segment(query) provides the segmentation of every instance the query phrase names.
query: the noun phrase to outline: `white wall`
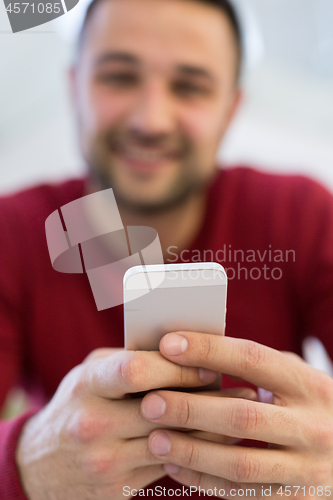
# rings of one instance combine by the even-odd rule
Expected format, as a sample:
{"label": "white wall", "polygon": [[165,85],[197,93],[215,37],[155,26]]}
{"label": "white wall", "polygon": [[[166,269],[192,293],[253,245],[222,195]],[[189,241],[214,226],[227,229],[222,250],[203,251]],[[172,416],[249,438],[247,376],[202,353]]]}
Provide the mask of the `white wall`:
{"label": "white wall", "polygon": [[[229,164],[240,162],[256,165],[267,170],[296,172],[303,172],[324,182],[333,190],[333,70],[329,63],[331,54],[333,62],[333,36],[326,26],[333,26],[333,2],[325,0],[246,0],[247,6],[252,6],[252,10],[264,41],[265,55],[258,66],[249,69],[244,80],[245,92],[244,105],[227,136],[218,156]],[[82,170],[82,163],[76,145],[75,128],[72,119],[66,85],[66,69],[70,61],[71,47],[57,34],[55,22],[24,32],[12,35],[3,5],[0,1],[0,192],[19,188],[28,184],[79,174]]]}
{"label": "white wall", "polygon": [[[244,81],[245,95],[242,110],[233,124],[218,155],[229,165],[240,162],[255,165],[265,170],[287,172],[301,172],[319,180],[333,190],[333,0],[233,0],[251,9],[252,30],[249,39],[255,53],[250,59],[258,64],[247,71]],[[75,128],[72,118],[66,84],[66,69],[71,59],[71,46],[59,36],[55,22],[22,33],[12,34],[3,4],[0,0],[0,193],[43,181],[78,175],[84,170],[76,144]],[[317,352],[315,362],[310,358],[315,349],[309,344],[304,356],[319,367],[326,367],[325,356]],[[65,16],[67,22],[76,14],[74,10]],[[263,40],[265,53],[262,59],[261,36]]]}

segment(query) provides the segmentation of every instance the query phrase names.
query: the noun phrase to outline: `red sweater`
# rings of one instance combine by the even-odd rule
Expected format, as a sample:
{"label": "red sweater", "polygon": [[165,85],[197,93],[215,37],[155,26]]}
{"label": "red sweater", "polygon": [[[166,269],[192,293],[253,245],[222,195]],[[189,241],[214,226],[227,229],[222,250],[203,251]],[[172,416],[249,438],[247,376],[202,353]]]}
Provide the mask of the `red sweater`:
{"label": "red sweater", "polygon": [[[300,353],[301,339],[307,335],[314,335],[321,339],[332,356],[333,348],[333,198],[323,187],[301,176],[284,176],[264,174],[247,168],[238,168],[231,170],[219,171],[210,189],[203,227],[182,258],[197,261],[218,261],[229,271],[227,326],[226,335],[247,338],[277,349]],[[37,391],[46,401],[51,398],[60,382],[70,369],[81,362],[89,352],[99,347],[123,347],[123,310],[121,305],[98,313],[86,274],[63,274],[53,270],[48,253],[45,234],[45,220],[49,214],[63,205],[84,195],[85,181],[80,179],[57,185],[43,185],[0,199],[0,396],[2,405],[8,390],[14,385],[21,384],[30,392]],[[31,412],[16,419],[0,423],[0,499],[5,500],[26,500],[20,484],[15,462],[15,447],[20,431]],[[177,486],[171,479],[165,478],[157,483],[171,488]],[[168,263],[176,258],[170,252]]]}

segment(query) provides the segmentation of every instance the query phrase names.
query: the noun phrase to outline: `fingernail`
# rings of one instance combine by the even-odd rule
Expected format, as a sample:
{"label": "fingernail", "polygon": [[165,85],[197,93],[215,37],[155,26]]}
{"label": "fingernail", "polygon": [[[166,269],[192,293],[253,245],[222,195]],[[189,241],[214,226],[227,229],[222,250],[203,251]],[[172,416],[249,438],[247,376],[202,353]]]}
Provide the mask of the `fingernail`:
{"label": "fingernail", "polygon": [[170,440],[167,434],[162,432],[160,432],[153,437],[151,444],[151,449],[153,453],[160,456],[164,456],[170,452],[171,446]]}
{"label": "fingernail", "polygon": [[173,474],[174,475],[179,473],[180,467],[176,465],[167,463],[169,464],[165,464],[164,467],[165,471],[169,474]]}
{"label": "fingernail", "polygon": [[211,370],[202,368],[199,368],[199,377],[201,381],[201,382],[206,383],[212,382],[216,379],[217,373]]}
{"label": "fingernail", "polygon": [[165,350],[168,355],[178,355],[184,352],[188,346],[188,342],[186,338],[180,335],[172,334],[168,334],[163,340],[163,346]]}
{"label": "fingernail", "polygon": [[155,394],[148,396],[143,402],[142,410],[145,417],[149,418],[150,419],[156,419],[161,417],[164,413],[166,409],[166,403],[162,397],[156,394]]}

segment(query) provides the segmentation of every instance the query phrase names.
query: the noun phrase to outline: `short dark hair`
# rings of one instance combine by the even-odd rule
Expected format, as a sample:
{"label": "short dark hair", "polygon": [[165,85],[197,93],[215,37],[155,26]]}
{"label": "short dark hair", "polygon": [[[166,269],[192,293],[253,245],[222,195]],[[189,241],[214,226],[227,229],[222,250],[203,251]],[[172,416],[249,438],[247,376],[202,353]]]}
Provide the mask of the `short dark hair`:
{"label": "short dark hair", "polygon": [[[186,0],[189,1],[195,1],[201,3],[210,5],[217,8],[226,15],[229,21],[235,39],[237,51],[238,60],[237,69],[237,78],[239,77],[241,70],[242,63],[243,57],[243,46],[242,33],[238,16],[235,9],[230,0]],[[92,0],[87,9],[85,15],[79,34],[78,39],[78,50],[81,47],[86,29],[90,19],[96,7],[102,0]]]}

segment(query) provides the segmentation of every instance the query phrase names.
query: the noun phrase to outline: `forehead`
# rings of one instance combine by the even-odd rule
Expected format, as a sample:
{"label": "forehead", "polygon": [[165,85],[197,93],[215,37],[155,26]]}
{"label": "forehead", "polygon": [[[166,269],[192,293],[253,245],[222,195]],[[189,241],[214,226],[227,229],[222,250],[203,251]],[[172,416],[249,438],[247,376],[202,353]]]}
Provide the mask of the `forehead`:
{"label": "forehead", "polygon": [[135,56],[144,63],[151,63],[160,67],[181,64],[199,64],[212,67],[219,72],[219,68],[236,66],[236,48],[231,27],[226,16],[215,7],[191,0],[102,0],[96,6],[88,25],[83,48],[84,57],[93,58],[109,51],[116,51],[127,52]]}

